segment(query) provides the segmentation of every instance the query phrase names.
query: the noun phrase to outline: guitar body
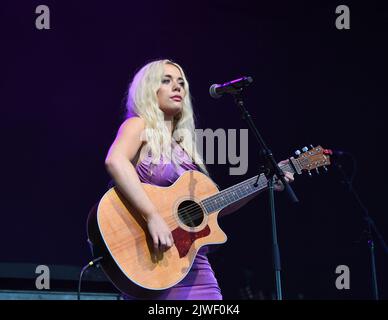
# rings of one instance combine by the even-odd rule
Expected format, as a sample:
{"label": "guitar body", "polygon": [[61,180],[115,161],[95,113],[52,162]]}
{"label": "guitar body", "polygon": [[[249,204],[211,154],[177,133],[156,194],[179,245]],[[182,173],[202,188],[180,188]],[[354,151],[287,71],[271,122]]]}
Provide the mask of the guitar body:
{"label": "guitar body", "polygon": [[160,290],[170,288],[182,280],[188,273],[199,249],[204,245],[225,243],[227,237],[220,228],[217,221],[218,211],[208,215],[200,201],[218,193],[218,189],[214,182],[205,175],[197,171],[185,171],[174,184],[168,187],[162,187],[146,184],[142,184],[146,193],[170,228],[174,239],[174,246],[159,256],[155,255],[152,249],[153,245],[148,233],[146,223],[142,216],[130,205],[116,187],[109,189],[90,213],[88,220],[88,233],[89,239],[92,243],[95,257],[104,256],[100,263],[105,273],[114,285],[122,292],[142,298],[149,298]]}

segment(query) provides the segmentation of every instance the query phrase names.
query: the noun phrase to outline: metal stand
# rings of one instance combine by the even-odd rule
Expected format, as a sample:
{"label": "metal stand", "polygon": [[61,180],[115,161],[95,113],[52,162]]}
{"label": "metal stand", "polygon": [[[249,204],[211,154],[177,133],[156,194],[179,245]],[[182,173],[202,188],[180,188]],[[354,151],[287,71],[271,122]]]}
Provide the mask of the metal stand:
{"label": "metal stand", "polygon": [[272,226],[273,252],[273,258],[275,274],[277,300],[282,300],[281,279],[280,274],[281,270],[280,253],[277,239],[276,218],[275,205],[273,181],[274,176],[278,177],[285,187],[285,190],[292,202],[296,203],[298,200],[290,185],[284,180],[284,173],[277,164],[270,149],[266,145],[257,128],[253,122],[250,115],[244,105],[242,94],[242,88],[238,88],[233,94],[235,102],[241,110],[243,119],[247,122],[249,127],[257,140],[259,145],[260,154],[264,159],[263,171],[268,181]]}
{"label": "metal stand", "polygon": [[[373,296],[375,300],[379,300],[378,286],[377,277],[376,267],[375,252],[375,247],[372,229],[380,241],[380,242],[386,254],[388,254],[388,248],[382,236],[376,226],[375,223],[369,214],[368,210],[363,204],[359,196],[354,188],[353,189],[352,179],[349,179],[347,175],[343,169],[341,164],[337,163],[336,162],[336,166],[341,173],[349,191],[353,194],[357,202],[360,206],[362,210],[364,220],[367,224],[367,229],[365,233],[367,235],[366,239],[370,251],[371,271],[371,279],[373,292]],[[349,153],[345,153],[351,157],[355,164],[355,157]]]}

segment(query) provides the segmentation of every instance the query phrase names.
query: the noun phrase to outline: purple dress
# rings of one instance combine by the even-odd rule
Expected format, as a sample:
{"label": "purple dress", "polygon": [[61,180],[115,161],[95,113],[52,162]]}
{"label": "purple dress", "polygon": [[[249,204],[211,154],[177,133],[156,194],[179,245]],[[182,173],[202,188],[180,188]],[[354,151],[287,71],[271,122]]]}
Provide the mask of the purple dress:
{"label": "purple dress", "polygon": [[[208,248],[205,246],[199,250],[191,268],[189,272],[183,280],[174,286],[165,290],[161,290],[159,294],[154,298],[157,300],[222,300],[221,292],[213,271],[209,263],[207,256]],[[177,168],[173,163],[168,163],[152,164],[150,153],[136,166],[137,173],[141,182],[161,186],[171,186],[186,170],[198,170],[198,168],[191,160],[185,151],[176,142],[173,146],[173,152],[180,160],[180,164]],[[132,299],[134,297],[124,296],[125,299]]]}

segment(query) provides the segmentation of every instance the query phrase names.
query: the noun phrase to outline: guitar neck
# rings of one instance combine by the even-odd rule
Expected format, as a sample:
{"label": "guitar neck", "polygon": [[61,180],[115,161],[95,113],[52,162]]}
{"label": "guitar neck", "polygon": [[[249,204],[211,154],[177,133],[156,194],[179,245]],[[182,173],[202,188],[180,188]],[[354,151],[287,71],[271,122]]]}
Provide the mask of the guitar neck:
{"label": "guitar neck", "polygon": [[[219,192],[216,194],[205,199],[201,202],[205,209],[208,214],[218,211],[253,194],[258,192],[263,191],[268,188],[268,180],[264,174],[260,174],[260,176],[257,175]],[[297,172],[293,167],[290,161],[290,163],[279,166],[282,171],[287,171],[293,173]]]}

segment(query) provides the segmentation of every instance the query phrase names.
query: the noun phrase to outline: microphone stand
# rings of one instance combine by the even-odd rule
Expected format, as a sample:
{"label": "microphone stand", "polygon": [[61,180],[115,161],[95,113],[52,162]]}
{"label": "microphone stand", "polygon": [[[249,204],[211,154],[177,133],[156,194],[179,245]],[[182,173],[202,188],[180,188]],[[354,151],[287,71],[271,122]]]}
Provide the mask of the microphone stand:
{"label": "microphone stand", "polygon": [[[372,230],[373,230],[380,241],[381,245],[387,255],[388,253],[388,247],[385,242],[383,237],[377,228],[375,222],[369,214],[368,210],[363,204],[359,196],[356,191],[353,187],[352,183],[352,179],[349,179],[347,175],[343,169],[341,164],[336,163],[336,166],[341,173],[344,180],[348,188],[349,192],[351,192],[355,198],[360,207],[361,207],[364,221],[367,223],[367,230],[365,231],[367,243],[370,250],[372,287],[373,291],[373,296],[375,300],[379,300],[377,277],[375,257],[375,248]],[[347,153],[352,159],[355,164],[355,157],[349,153]]]}
{"label": "microphone stand", "polygon": [[277,176],[279,180],[284,184],[285,190],[291,201],[295,203],[299,202],[295,194],[289,184],[284,180],[284,172],[280,169],[275,160],[271,151],[267,146],[254,123],[249,113],[245,107],[242,95],[242,88],[236,88],[235,92],[231,92],[234,97],[235,102],[242,112],[242,118],[247,122],[249,127],[258,141],[260,153],[264,159],[264,165],[260,168],[259,178],[261,173],[264,173],[268,181],[270,208],[271,213],[273,249],[273,258],[275,274],[276,294],[277,300],[282,300],[281,278],[280,276],[281,268],[280,253],[277,238],[276,218],[274,192],[274,184],[273,180],[274,176]]}

